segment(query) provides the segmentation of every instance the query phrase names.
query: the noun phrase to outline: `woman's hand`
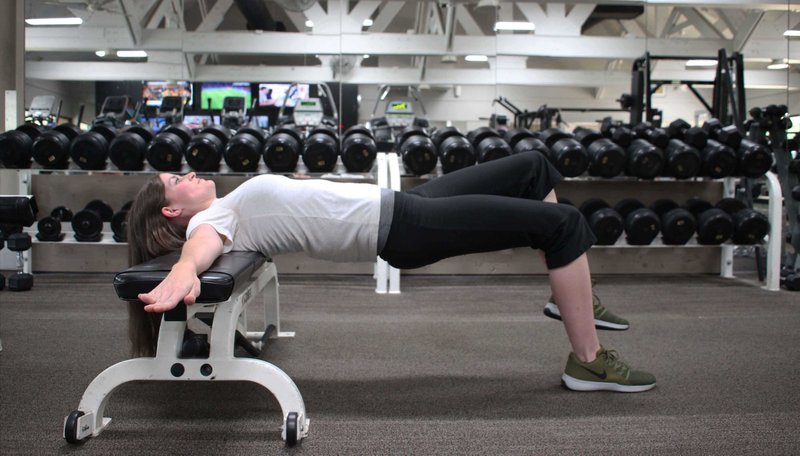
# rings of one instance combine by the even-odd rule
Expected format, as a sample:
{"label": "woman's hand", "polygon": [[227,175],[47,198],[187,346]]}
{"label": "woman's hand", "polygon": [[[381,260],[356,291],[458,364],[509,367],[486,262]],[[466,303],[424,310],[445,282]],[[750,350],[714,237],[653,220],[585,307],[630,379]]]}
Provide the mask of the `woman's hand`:
{"label": "woman's hand", "polygon": [[195,268],[193,264],[177,262],[173,267],[171,271],[163,281],[155,288],[151,292],[139,294],[138,297],[145,305],[144,310],[148,312],[164,312],[173,309],[181,301],[188,305],[193,305],[200,293],[200,282]]}

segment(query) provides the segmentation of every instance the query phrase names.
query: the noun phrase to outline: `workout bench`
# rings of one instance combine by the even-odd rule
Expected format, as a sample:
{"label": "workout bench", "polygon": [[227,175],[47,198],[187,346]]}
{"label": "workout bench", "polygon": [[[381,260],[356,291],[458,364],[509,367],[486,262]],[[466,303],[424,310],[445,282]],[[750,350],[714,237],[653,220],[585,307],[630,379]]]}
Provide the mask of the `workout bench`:
{"label": "workout bench", "polygon": [[[97,435],[110,423],[111,418],[103,416],[108,397],[115,388],[127,382],[141,380],[180,381],[249,381],[262,385],[278,399],[283,415],[282,438],[290,447],[308,435],[309,425],[302,396],[292,379],[279,368],[262,359],[234,357],[234,350],[237,344],[254,356],[258,356],[266,340],[271,337],[292,337],[294,333],[280,333],[278,285],[275,265],[260,254],[248,252],[231,252],[221,256],[207,271],[200,275],[201,292],[195,305],[189,306],[181,303],[174,309],[163,314],[158,339],[156,356],[132,359],[120,362],[101,372],[89,385],[83,395],[79,407],[64,419],[64,437],[69,443],[78,444]],[[177,252],[132,267],[116,275],[114,281],[115,290],[122,300],[136,301],[139,293],[149,292],[164,279],[179,256]],[[210,330],[208,355],[181,355],[188,321]],[[258,296],[263,298],[264,307],[265,331],[247,331],[248,324],[246,306]]]}

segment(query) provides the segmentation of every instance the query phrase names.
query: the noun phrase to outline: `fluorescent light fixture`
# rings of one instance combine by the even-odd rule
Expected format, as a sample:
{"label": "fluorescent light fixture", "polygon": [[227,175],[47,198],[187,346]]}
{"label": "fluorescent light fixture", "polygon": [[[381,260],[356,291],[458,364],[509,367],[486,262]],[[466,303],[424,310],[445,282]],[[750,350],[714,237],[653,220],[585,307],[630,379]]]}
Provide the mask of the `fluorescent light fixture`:
{"label": "fluorescent light fixture", "polygon": [[81,18],[75,17],[65,17],[61,18],[38,18],[26,19],[25,22],[30,25],[37,26],[45,26],[68,25],[80,25],[84,22]]}
{"label": "fluorescent light fixture", "polygon": [[313,22],[314,21],[308,20],[305,21],[305,26],[309,28],[313,28],[314,25]]}
{"label": "fluorescent light fixture", "polygon": [[497,21],[494,26],[494,31],[531,31],[535,30],[535,25],[530,22],[523,22],[501,21]]}
{"label": "fluorescent light fixture", "polygon": [[710,59],[694,59],[690,60],[687,60],[685,64],[686,67],[712,67],[717,65],[718,61]]}
{"label": "fluorescent light fixture", "polygon": [[122,58],[146,58],[147,54],[144,50],[120,50],[116,52],[117,57]]}
{"label": "fluorescent light fixture", "polygon": [[367,59],[371,57],[370,56],[369,54],[363,54],[363,59]]}
{"label": "fluorescent light fixture", "polygon": [[790,66],[789,65],[788,63],[779,61],[776,61],[771,64],[767,66],[767,69],[772,70],[781,70],[786,69]]}
{"label": "fluorescent light fixture", "polygon": [[368,18],[369,19],[365,19],[362,24],[362,27],[371,27],[373,24],[373,20]]}
{"label": "fluorescent light fixture", "polygon": [[783,35],[787,37],[796,37],[800,36],[800,30],[786,30]]}
{"label": "fluorescent light fixture", "polygon": [[106,56],[107,52],[104,50],[99,50],[95,52],[95,53],[97,57],[101,57],[101,58]]}
{"label": "fluorescent light fixture", "polygon": [[465,60],[471,62],[487,62],[489,58],[485,55],[467,55],[466,57],[465,55]]}

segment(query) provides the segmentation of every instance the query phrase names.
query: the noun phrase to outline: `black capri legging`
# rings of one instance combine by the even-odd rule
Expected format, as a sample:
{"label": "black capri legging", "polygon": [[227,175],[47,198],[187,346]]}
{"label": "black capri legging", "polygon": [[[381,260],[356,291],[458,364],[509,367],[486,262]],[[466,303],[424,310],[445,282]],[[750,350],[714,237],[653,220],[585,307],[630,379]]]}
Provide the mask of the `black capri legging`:
{"label": "black capri legging", "polygon": [[407,192],[396,192],[390,231],[380,257],[396,268],[418,268],[452,256],[522,247],[530,247],[543,250],[548,268],[553,269],[569,264],[589,249],[596,239],[582,214],[573,206],[542,201],[562,177],[543,155],[535,150],[465,168],[432,180]]}

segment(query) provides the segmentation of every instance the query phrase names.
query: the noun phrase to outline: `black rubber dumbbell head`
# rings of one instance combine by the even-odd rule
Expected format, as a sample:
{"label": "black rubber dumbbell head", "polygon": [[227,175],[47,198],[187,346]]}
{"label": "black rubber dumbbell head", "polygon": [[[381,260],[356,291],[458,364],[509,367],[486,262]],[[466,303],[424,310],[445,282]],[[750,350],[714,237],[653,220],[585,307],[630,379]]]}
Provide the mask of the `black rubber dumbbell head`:
{"label": "black rubber dumbbell head", "polygon": [[[586,219],[596,237],[598,245],[613,245],[617,240],[624,230],[622,217],[617,211],[611,208],[604,200],[596,198],[585,200],[579,209]],[[560,198],[559,203],[564,204]]]}
{"label": "black rubber dumbbell head", "polygon": [[653,202],[650,207],[660,218],[661,224],[662,242],[667,245],[684,245],[691,239],[696,230],[696,222],[694,216],[686,209],[680,207],[675,201],[668,199],[661,199]]}
{"label": "black rubber dumbbell head", "polygon": [[153,131],[149,126],[143,125],[133,125],[115,137],[111,142],[109,148],[109,155],[111,162],[121,170],[128,170],[137,171],[143,169],[148,146],[153,139],[155,135]]}
{"label": "black rubber dumbbell head", "polygon": [[716,140],[709,139],[704,147],[701,151],[701,158],[702,164],[700,172],[701,175],[717,179],[730,176],[736,172],[738,159],[735,150],[728,146]]}
{"label": "black rubber dumbbell head", "polygon": [[444,174],[476,164],[477,159],[474,148],[467,138],[462,135],[451,135],[443,140],[439,147],[439,158]]}
{"label": "black rubber dumbbell head", "polygon": [[361,125],[355,125],[346,130],[342,141],[341,152],[342,161],[346,169],[350,172],[367,172],[371,170],[374,164],[377,154],[377,148],[373,137],[370,131],[365,127]]}
{"label": "black rubber dumbbell head", "polygon": [[127,242],[127,222],[128,210],[121,210],[113,214],[110,225],[113,233],[113,239],[117,242]]}
{"label": "black rubber dumbbell head", "polygon": [[30,249],[32,245],[32,241],[31,236],[27,233],[13,233],[8,236],[5,242],[6,242],[6,246],[10,251],[19,252],[23,252]]}
{"label": "black rubber dumbbell head", "polygon": [[187,126],[180,124],[173,124],[160,131],[149,144],[146,154],[147,162],[155,169],[159,171],[174,172],[181,170],[184,152],[186,146],[193,136],[192,130]]}
{"label": "black rubber dumbbell head", "polygon": [[645,206],[641,201],[631,198],[620,200],[615,206],[615,210],[617,210],[623,218],[627,242],[632,245],[649,245],[657,236],[661,229],[659,217],[655,212]]}
{"label": "black rubber dumbbell head", "polygon": [[300,157],[302,141],[297,131],[292,128],[286,127],[280,127],[266,140],[262,153],[264,161],[268,168],[273,172],[283,173],[294,172]]}
{"label": "black rubber dumbbell head", "polygon": [[686,203],[686,208],[695,216],[697,223],[697,240],[699,244],[706,245],[718,245],[730,239],[733,234],[734,228],[734,224],[733,220],[729,214],[722,210],[714,207],[707,201],[697,198],[690,198]]}
{"label": "black rubber dumbbell head", "polygon": [[735,244],[746,245],[760,243],[769,232],[770,224],[767,216],[753,209],[749,208],[741,201],[731,198],[723,198],[714,206],[724,211],[733,218],[734,228],[732,239]]}

